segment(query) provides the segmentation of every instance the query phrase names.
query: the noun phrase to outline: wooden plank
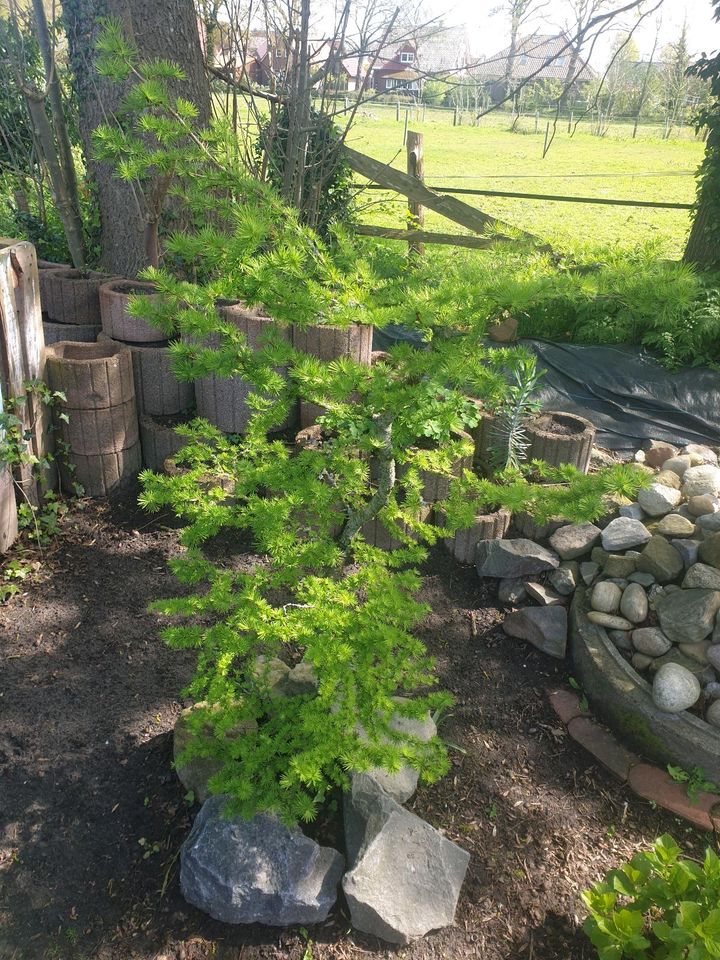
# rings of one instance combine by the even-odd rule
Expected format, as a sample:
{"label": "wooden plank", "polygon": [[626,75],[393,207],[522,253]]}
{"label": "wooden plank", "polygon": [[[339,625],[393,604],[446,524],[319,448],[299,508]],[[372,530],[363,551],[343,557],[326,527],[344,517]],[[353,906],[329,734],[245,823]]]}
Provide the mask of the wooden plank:
{"label": "wooden plank", "polygon": [[[448,193],[460,195],[497,197],[527,199],[602,205],[644,207],[660,209],[676,209],[693,210],[695,205],[687,203],[604,198],[533,193],[489,190],[472,188],[461,188],[450,186],[435,186],[434,189],[444,193]],[[379,184],[369,184],[366,189],[377,190],[389,189]]]}
{"label": "wooden plank", "polygon": [[[426,231],[413,231],[411,235],[415,243],[422,243],[448,245],[478,249],[488,249],[498,242],[515,242],[514,238],[498,234],[487,237],[441,233],[437,233]],[[357,235],[396,240],[408,242],[409,232],[405,229],[387,228],[370,225],[357,225],[352,228]]]}
{"label": "wooden plank", "polygon": [[386,189],[402,194],[410,200],[436,212],[478,234],[487,234],[496,228],[508,229],[517,233],[520,239],[537,243],[539,239],[524,231],[521,231],[453,197],[439,195],[414,178],[383,163],[345,146],[342,152],[351,169]]}

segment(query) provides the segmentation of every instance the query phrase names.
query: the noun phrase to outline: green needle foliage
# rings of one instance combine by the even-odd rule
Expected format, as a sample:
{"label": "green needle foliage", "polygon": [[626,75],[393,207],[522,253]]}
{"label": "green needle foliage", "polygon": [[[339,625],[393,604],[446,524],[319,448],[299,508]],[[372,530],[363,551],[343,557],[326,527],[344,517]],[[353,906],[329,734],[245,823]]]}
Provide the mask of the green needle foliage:
{"label": "green needle foliage", "polygon": [[[183,161],[172,166],[172,191],[184,200],[193,228],[166,237],[163,267],[146,270],[160,297],[135,299],[132,310],[179,338],[171,346],[176,375],[186,380],[209,375],[240,377],[253,387],[247,401],[252,413],[244,437],[227,438],[203,420],[179,429],[186,442],[171,475],[142,474],[141,504],[152,512],[168,507],[187,522],[181,537],[185,553],[171,563],[187,594],[155,603],[155,609],[176,621],[163,632],[169,645],[197,650],[197,670],[188,692],[201,705],[189,722],[198,734],[182,759],[206,755],[221,762],[209,789],[230,796],[230,809],[246,817],[267,809],[289,821],[312,820],[332,789],[347,787],[349,771],[413,766],[428,783],[448,770],[445,748],[437,737],[426,743],[392,729],[392,716],[421,717],[448,707],[452,698],[437,689],[432,660],[413,631],[427,611],[416,599],[421,582],[417,567],[439,535],[451,535],[465,516],[449,517],[443,530],[428,522],[422,495],[428,471],[453,478],[458,457],[469,453],[466,428],[477,423],[477,408],[470,396],[500,403],[511,375],[529,361],[523,351],[482,347],[485,323],[416,314],[415,326],[426,348],[397,345],[370,367],[345,358],[325,362],[292,348],[292,331],[312,325],[342,328],[351,323],[382,324],[398,318],[388,306],[396,280],[382,275],[373,256],[363,256],[340,232],[327,242],[302,224],[271,190],[225,162],[224,139],[212,130],[185,140]],[[551,475],[566,490],[532,483],[518,472],[511,482],[485,483],[465,472],[453,497],[469,515],[503,504],[586,520],[601,515],[603,491],[638,488],[640,480],[629,471],[588,478],[569,470]],[[158,137],[158,106],[169,102],[173,122],[179,122],[160,70],[128,95],[126,124],[137,129],[149,110]],[[281,434],[301,400],[323,405],[322,434],[312,445],[291,446]],[[255,344],[217,311],[218,300],[243,301],[273,318]],[[128,136],[114,147],[133,177],[142,179],[167,146]],[[272,659],[310,669],[318,683],[311,692],[278,698],[273,682]],[[400,543],[388,553],[365,542],[362,530],[377,517]],[[102,41],[107,53],[123,61],[134,56],[111,31]]]}

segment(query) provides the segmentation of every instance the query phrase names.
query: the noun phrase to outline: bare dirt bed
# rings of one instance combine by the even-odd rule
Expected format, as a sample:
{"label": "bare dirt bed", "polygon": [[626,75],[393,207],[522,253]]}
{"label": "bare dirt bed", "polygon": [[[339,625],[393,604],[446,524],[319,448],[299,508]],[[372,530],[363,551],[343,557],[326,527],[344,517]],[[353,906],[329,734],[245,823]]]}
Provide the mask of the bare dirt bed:
{"label": "bare dirt bed", "polygon": [[353,932],[341,901],[326,924],[308,931],[221,926],[184,903],[179,892],[177,855],[193,814],[171,769],[171,729],[182,704],[179,692],[191,674],[191,657],[168,650],[157,637],[158,618],[146,610],[150,600],[176,591],[165,562],[177,549],[177,534],[169,517],[150,520],[130,500],[94,504],[65,522],[63,534],[45,561],[46,575],[0,611],[0,959],[46,958],[116,960],[265,960],[357,960],[368,957],[571,960],[594,956],[580,930],[579,890],[661,832],[670,831],[689,848],[701,849],[707,838],[639,800],[617,784],[566,737],[546,701],[545,686],[564,677],[564,670],[520,642],[502,637],[492,586],[439,552],[427,563],[424,599],[431,608],[422,632],[436,658],[442,683],[456,695],[456,706],[440,731],[452,745],[453,772],[442,783],[420,790],[412,808],[473,854],[455,925],[399,951]]}

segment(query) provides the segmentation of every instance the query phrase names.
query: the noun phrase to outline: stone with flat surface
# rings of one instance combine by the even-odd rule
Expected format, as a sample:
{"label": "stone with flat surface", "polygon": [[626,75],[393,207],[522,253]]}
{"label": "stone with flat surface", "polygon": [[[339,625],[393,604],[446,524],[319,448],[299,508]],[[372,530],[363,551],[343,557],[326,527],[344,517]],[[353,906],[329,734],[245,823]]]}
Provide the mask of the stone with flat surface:
{"label": "stone with flat surface", "polygon": [[567,613],[564,607],[557,606],[529,607],[508,614],[503,623],[503,629],[506,635],[528,641],[544,653],[559,659],[565,657],[567,638]]}
{"label": "stone with flat surface", "polygon": [[502,579],[532,576],[555,569],[559,566],[560,561],[557,555],[530,540],[521,538],[512,540],[506,539],[480,540],[477,545],[476,565],[479,576]]}

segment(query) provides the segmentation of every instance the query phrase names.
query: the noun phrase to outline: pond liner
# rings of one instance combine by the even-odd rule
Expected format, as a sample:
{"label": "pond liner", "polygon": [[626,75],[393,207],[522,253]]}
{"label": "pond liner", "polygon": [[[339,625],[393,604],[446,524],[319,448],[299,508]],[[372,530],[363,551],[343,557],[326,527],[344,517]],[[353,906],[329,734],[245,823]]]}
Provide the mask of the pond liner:
{"label": "pond liner", "polygon": [[[670,371],[643,348],[626,345],[601,345],[563,344],[541,340],[522,340],[517,343],[534,351],[544,372],[537,395],[544,409],[558,409],[588,417],[597,427],[596,444],[607,449],[629,452],[637,450],[646,439],[662,440],[678,445],[693,443],[720,445],[720,370],[699,366]],[[389,325],[375,331],[373,349],[386,349],[398,343],[420,343],[415,332],[399,325]],[[499,346],[486,340],[487,347]]]}

